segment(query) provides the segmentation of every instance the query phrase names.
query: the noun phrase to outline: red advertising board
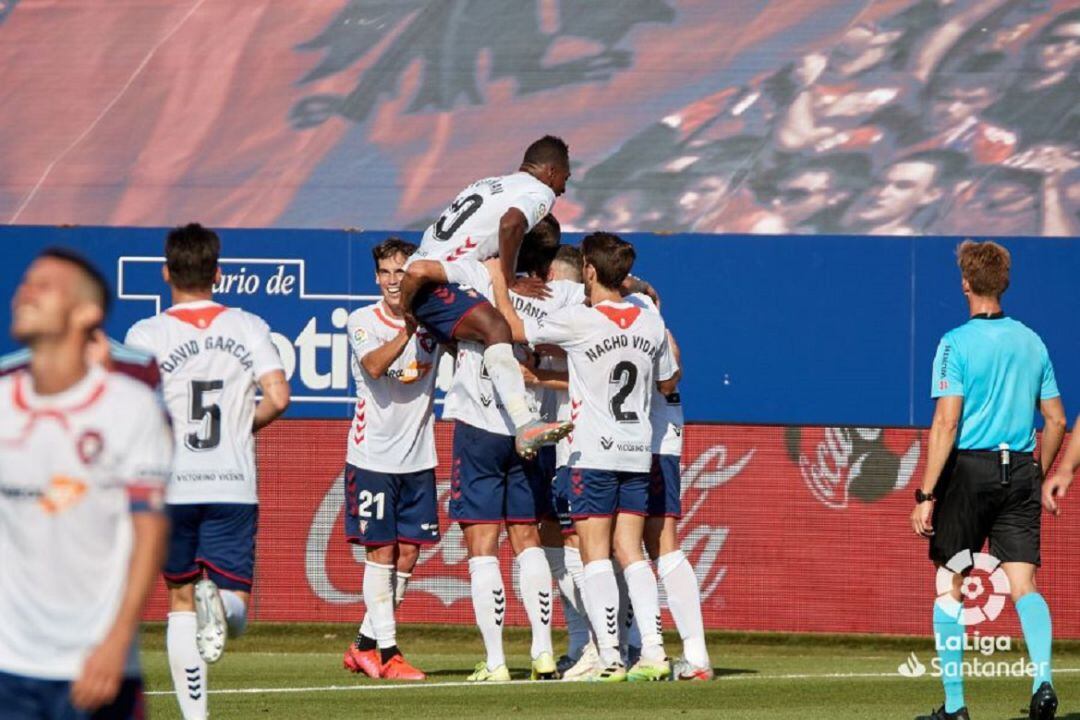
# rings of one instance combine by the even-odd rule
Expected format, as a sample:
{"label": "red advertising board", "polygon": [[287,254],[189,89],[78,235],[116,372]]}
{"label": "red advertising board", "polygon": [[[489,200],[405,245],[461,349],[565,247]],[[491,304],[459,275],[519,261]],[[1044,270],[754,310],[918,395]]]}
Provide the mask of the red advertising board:
{"label": "red advertising board", "polygon": [[[683,511],[678,535],[700,578],[706,627],[713,629],[802,632],[928,634],[936,575],[926,556],[926,542],[914,536],[907,522],[925,451],[925,431],[904,429],[687,425],[683,461]],[[284,421],[258,435],[261,507],[257,556],[254,618],[271,621],[358,621],[363,615],[361,592],[363,549],[345,543],[342,521],[343,492],[342,477],[347,421]],[[460,530],[441,517],[442,543],[424,550],[400,613],[402,622],[473,623],[466,553]],[[1043,563],[1038,582],[1054,613],[1055,636],[1080,638],[1080,568],[1074,548],[1080,547],[1080,527],[1069,499],[1062,517],[1044,515]],[[440,507],[445,511],[452,427],[438,424]],[[982,632],[1019,634],[1014,611],[1008,609]],[[156,588],[148,616],[161,619],[166,609],[164,587]],[[509,624],[526,624],[523,606],[513,600],[507,610]],[[503,572],[509,581],[515,569],[507,547],[501,554]]]}

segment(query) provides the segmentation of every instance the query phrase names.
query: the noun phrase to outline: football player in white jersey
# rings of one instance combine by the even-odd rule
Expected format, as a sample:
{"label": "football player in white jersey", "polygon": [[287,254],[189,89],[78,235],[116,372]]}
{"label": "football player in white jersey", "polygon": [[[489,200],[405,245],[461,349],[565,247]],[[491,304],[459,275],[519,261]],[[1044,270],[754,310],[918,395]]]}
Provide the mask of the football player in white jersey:
{"label": "football player in white jersey", "polygon": [[[500,529],[504,524],[519,568],[521,597],[532,627],[531,671],[532,679],[553,679],[557,676],[551,638],[552,578],[537,530],[537,521],[548,513],[550,477],[545,477],[537,459],[525,461],[514,449],[514,424],[493,385],[482,345],[465,341],[458,345],[457,368],[444,408],[444,418],[455,420],[449,517],[462,526],[468,552],[473,606],[486,649],[486,659],[477,665],[470,682],[502,682],[510,680],[502,645],[502,629],[507,597],[497,555]],[[527,299],[514,295],[513,299],[528,306],[524,313],[532,322],[563,305],[583,302],[583,288],[572,283],[552,283],[548,299]],[[558,224],[551,218],[529,233],[520,260],[534,265],[548,265],[559,244]],[[480,291],[485,297],[492,297],[492,276],[500,272],[475,263],[475,274],[463,278],[463,285]],[[520,265],[522,271],[534,270]]]}
{"label": "football player in white jersey", "polygon": [[511,344],[511,332],[504,317],[484,298],[464,286],[483,271],[481,262],[497,256],[502,277],[519,296],[544,298],[549,294],[542,279],[516,277],[517,258],[525,234],[550,212],[557,196],[563,193],[570,174],[568,146],[559,138],[547,135],[528,146],[518,173],[479,180],[463,190],[434,224],[425,231],[419,250],[409,261],[401,292],[403,307],[442,344],[455,340],[479,343],[491,383],[513,425],[516,451],[526,458],[534,456],[541,446],[552,444],[572,430],[568,423],[540,421],[532,407]]}
{"label": "football player in white jersey", "polygon": [[[253,577],[255,533],[258,505],[253,433],[276,419],[289,405],[289,387],[267,323],[255,315],[213,302],[212,288],[219,278],[220,239],[214,232],[194,223],[173,229],[166,239],[163,277],[171,288],[172,304],[168,310],[132,325],[124,342],[151,352],[158,360],[166,406],[171,417],[177,449],[166,498],[172,529],[164,575],[169,591],[170,609],[167,628],[168,658],[180,707],[185,720],[200,720],[207,716],[206,663],[219,660],[228,634],[240,635],[245,627]],[[263,398],[255,405],[256,386]]]}
{"label": "football player in white jersey", "polygon": [[[675,680],[711,680],[713,673],[705,642],[699,583],[693,568],[680,547],[677,535],[678,520],[682,517],[681,498],[681,458],[683,446],[684,418],[680,395],[673,386],[682,376],[678,347],[669,329],[666,337],[674,366],[679,368],[667,388],[672,391],[666,395],[655,389],[649,416],[652,427],[652,465],[650,473],[648,512],[645,528],[645,545],[650,558],[656,562],[657,574],[665,589],[669,607],[683,643],[684,656],[672,663]],[[658,312],[656,305],[643,296],[635,295],[634,300],[650,311]]]}
{"label": "football player in white jersey", "polygon": [[140,382],[87,361],[90,336],[104,319],[109,293],[102,276],[82,258],[65,250],[46,250],[27,269],[12,302],[11,335],[33,351],[29,364],[0,378],[0,624],[0,715],[13,720],[115,718],[142,718],[142,694],[136,637],[145,603],[162,562],[168,530],[162,504],[172,453],[172,437],[156,396]]}
{"label": "football player in white jersey", "polygon": [[[660,361],[666,356],[666,331],[661,317],[622,297],[621,288],[636,258],[632,245],[609,233],[593,233],[583,240],[585,290],[589,305],[568,306],[547,316],[537,328],[526,327],[526,337],[535,346],[554,344],[566,350],[569,367],[571,404],[579,411],[579,421],[570,441],[570,512],[581,541],[584,568],[585,602],[604,666],[591,678],[598,681],[659,680],[671,675],[663,644],[656,577],[641,551],[647,507],[652,433],[649,417],[653,385],[666,394],[672,390],[676,368]],[[612,550],[624,573],[642,640],[641,659],[627,672],[618,652],[618,591],[612,561]]]}
{"label": "football player in white jersey", "polygon": [[372,250],[382,300],[350,313],[347,327],[353,352],[352,368],[357,390],[357,402],[348,441],[345,474],[345,528],[348,541],[365,546],[363,593],[366,612],[356,639],[345,652],[344,667],[376,678],[422,680],[426,675],[407,662],[397,648],[395,612],[419,556],[420,547],[439,542],[435,465],[433,397],[440,347],[428,332],[405,318],[399,301],[405,262],[417,246],[396,238],[388,238]]}

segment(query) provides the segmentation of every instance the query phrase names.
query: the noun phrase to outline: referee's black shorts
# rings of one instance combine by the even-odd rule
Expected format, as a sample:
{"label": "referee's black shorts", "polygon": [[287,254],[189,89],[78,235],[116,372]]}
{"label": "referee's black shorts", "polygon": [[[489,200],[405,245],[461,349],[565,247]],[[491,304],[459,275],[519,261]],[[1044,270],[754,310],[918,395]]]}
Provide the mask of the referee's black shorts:
{"label": "referee's black shorts", "polygon": [[956,553],[965,550],[980,552],[988,538],[990,542],[990,554],[1002,562],[1023,562],[1040,565],[1041,494],[1042,472],[1032,453],[1011,453],[1010,485],[1002,486],[999,464],[999,454],[995,451],[954,451],[934,492],[938,499],[935,503],[932,519],[934,534],[930,539],[929,556],[936,563],[947,564]]}

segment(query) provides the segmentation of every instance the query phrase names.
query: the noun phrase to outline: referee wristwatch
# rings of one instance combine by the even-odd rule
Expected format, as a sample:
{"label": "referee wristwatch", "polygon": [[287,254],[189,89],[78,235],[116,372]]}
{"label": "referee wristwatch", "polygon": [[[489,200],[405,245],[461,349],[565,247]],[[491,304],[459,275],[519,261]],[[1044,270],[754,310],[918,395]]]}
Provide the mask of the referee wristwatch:
{"label": "referee wristwatch", "polygon": [[915,494],[916,503],[919,504],[929,501],[933,501],[936,499],[933,493],[925,493],[920,489],[916,489],[914,494]]}

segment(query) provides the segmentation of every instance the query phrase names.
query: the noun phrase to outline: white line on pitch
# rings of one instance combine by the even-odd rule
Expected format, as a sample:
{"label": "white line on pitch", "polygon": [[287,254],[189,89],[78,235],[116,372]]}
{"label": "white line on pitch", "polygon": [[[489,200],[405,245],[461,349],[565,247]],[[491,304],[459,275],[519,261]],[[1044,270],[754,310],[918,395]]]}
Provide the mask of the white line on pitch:
{"label": "white line on pitch", "polygon": [[[217,695],[242,694],[328,692],[357,691],[384,691],[409,689],[416,690],[465,687],[493,687],[491,683],[453,682],[393,684],[332,685],[328,686],[259,688],[233,688],[210,690],[208,694]],[[820,679],[900,678],[907,679],[897,673],[882,672],[884,673],[866,673],[784,674],[780,675],[751,673],[724,675],[715,679],[727,682],[739,680],[797,680]],[[495,687],[522,685],[536,685],[538,681],[518,680],[494,684]],[[1080,668],[1054,668],[1054,673],[1080,673]],[[151,696],[172,695],[174,691],[147,691],[143,695]],[[929,674],[925,678],[933,678]]]}

